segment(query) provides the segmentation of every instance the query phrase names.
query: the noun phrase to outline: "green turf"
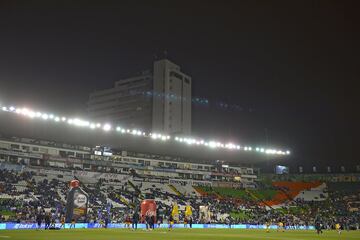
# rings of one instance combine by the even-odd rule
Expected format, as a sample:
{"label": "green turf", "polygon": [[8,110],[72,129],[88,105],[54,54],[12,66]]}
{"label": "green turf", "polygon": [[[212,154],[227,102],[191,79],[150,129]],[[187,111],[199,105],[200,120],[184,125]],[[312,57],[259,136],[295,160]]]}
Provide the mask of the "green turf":
{"label": "green turf", "polygon": [[318,235],[313,231],[305,231],[295,230],[283,232],[277,232],[273,230],[269,233],[264,232],[264,230],[249,230],[227,229],[176,229],[171,232],[166,231],[166,229],[157,229],[154,231],[148,232],[143,230],[133,231],[126,229],[78,229],[74,230],[69,230],[47,231],[43,230],[39,231],[33,230],[0,230],[0,239],[19,240],[118,240],[116,239],[123,240],[219,240],[223,239],[230,240],[234,239],[249,240],[258,240],[262,239],[277,240],[306,240],[323,239],[329,240],[333,239],[340,240],[345,240],[360,239],[360,231],[356,231],[344,232],[340,235],[333,230],[331,231],[324,231],[323,235]]}

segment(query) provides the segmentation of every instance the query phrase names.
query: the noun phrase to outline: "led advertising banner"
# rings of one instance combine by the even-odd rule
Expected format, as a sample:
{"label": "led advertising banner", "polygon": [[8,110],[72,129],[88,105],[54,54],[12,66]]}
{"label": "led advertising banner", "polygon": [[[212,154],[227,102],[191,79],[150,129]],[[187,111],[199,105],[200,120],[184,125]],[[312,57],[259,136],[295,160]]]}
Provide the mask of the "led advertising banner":
{"label": "led advertising banner", "polygon": [[[231,225],[231,226],[224,224],[193,224],[191,228],[200,229],[210,228],[223,229],[266,229],[265,225],[259,225],[239,224]],[[35,223],[20,224],[14,223],[0,223],[0,230],[5,230],[28,229],[37,229],[37,224]],[[96,223],[76,223],[75,228],[83,229],[102,228],[103,225]],[[128,228],[125,224],[112,223],[108,225],[108,228]],[[307,227],[303,226],[299,226],[296,230],[315,230],[314,226],[309,226]],[[155,228],[167,228],[170,226],[167,224],[155,224]],[[183,224],[174,224],[172,228],[185,228]],[[146,229],[146,224],[138,224],[138,228],[142,229]],[[270,228],[273,229],[277,229],[277,225],[271,225]],[[71,224],[65,224],[65,228],[69,228]],[[56,224],[57,229],[62,224]],[[43,223],[42,228],[46,227]]]}

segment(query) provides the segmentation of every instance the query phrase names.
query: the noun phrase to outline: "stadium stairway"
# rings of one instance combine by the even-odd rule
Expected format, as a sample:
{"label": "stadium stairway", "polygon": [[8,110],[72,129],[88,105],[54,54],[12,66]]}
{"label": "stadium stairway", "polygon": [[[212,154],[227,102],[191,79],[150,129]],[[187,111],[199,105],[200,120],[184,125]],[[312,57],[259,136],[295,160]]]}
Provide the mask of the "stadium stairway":
{"label": "stadium stairway", "polygon": [[195,191],[201,195],[199,196],[208,196],[209,194],[209,193],[205,191],[200,187],[194,186]]}
{"label": "stadium stairway", "polygon": [[272,209],[272,206],[267,204],[265,200],[264,202],[264,200],[259,198],[253,193],[249,190],[247,189],[245,189],[245,192],[252,198],[256,201],[260,202],[271,209]]}
{"label": "stadium stairway", "polygon": [[134,205],[129,203],[125,198],[118,194],[116,194],[116,198],[121,202],[127,206],[131,208],[134,208]]}
{"label": "stadium stairway", "polygon": [[132,181],[128,180],[128,184],[135,190],[135,192],[141,200],[144,200],[144,197],[141,192],[141,188],[140,190],[139,187],[136,186]]}
{"label": "stadium stairway", "polygon": [[203,188],[199,186],[193,186],[194,190],[198,193],[199,193],[200,196],[212,196],[216,198],[217,199],[222,199],[225,198],[218,193],[212,190],[213,191],[208,191]]}
{"label": "stadium stairway", "polygon": [[170,184],[169,183],[169,187],[173,190],[171,191],[174,191],[177,196],[183,196],[183,194],[179,191],[178,191],[174,185]]}

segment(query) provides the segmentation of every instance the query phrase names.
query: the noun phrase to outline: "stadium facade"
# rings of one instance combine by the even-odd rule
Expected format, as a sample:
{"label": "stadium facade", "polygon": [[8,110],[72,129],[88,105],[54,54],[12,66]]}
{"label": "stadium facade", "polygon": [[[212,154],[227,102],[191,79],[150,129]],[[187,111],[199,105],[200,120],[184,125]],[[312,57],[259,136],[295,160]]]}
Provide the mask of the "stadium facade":
{"label": "stadium facade", "polygon": [[193,162],[188,162],[185,158],[154,154],[149,154],[122,150],[118,151],[103,147],[90,147],[37,139],[23,138],[14,137],[8,138],[2,137],[0,140],[0,162],[11,164],[19,164],[31,167],[67,169],[71,169],[89,171],[99,171],[123,174],[129,174],[170,179],[168,178],[179,179],[190,182],[197,181],[228,181],[238,183],[238,186],[250,187],[254,186],[256,178],[253,168],[247,167],[238,167],[234,166],[205,164]]}

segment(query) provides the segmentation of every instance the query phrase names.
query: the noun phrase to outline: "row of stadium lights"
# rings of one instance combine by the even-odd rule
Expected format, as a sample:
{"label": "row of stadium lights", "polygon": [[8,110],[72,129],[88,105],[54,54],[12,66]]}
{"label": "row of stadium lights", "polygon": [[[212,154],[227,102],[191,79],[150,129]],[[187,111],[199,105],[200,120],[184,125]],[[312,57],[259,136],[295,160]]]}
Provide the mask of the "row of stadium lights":
{"label": "row of stadium lights", "polygon": [[[167,141],[172,139],[172,136],[155,133],[147,133],[137,129],[127,129],[119,127],[113,128],[110,124],[106,123],[105,124],[97,123],[92,122],[76,118],[70,118],[57,116],[53,114],[38,112],[25,108],[17,108],[12,106],[10,107],[3,106],[1,109],[2,111],[14,113],[23,115],[32,118],[36,118],[46,120],[50,120],[55,122],[59,122],[66,123],[70,125],[82,127],[87,127],[91,129],[101,129],[106,132],[113,131],[119,132],[121,134],[128,134],[136,136],[150,137],[152,139],[162,141]],[[205,146],[211,148],[219,148],[233,150],[242,150],[250,152],[253,151],[267,154],[278,155],[289,155],[291,151],[285,151],[273,149],[258,148],[260,147],[253,148],[249,146],[242,146],[231,143],[224,144],[220,142],[214,141],[206,141],[198,139],[190,138],[176,137],[173,139],[177,142],[186,144],[191,145],[198,145]]]}

